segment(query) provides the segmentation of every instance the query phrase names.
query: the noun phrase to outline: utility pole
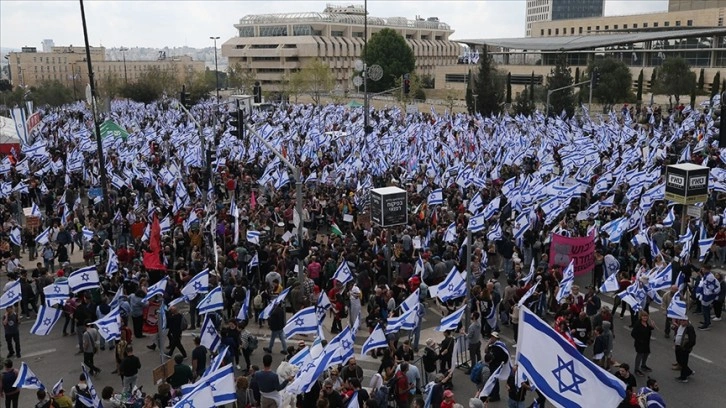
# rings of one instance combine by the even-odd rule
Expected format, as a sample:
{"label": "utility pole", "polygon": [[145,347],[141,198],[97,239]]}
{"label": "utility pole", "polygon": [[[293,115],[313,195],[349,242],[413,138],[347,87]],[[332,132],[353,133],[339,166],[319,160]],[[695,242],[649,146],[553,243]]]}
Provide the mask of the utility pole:
{"label": "utility pole", "polygon": [[95,87],[94,74],[91,60],[91,56],[83,0],[79,0],[80,4],[81,13],[84,36],[86,56],[91,94],[91,109],[95,128],[97,153],[99,164],[99,170],[101,182],[102,194],[103,194],[102,201],[103,208],[106,213],[110,213],[110,209],[107,183],[107,177],[105,165],[105,159],[102,146],[101,133],[97,115],[96,96],[97,95]]}
{"label": "utility pole", "polygon": [[[591,82],[590,78],[589,80],[584,81],[563,87],[558,88],[550,90],[548,90],[545,111],[545,118],[549,117],[548,116],[550,104],[550,96],[555,92],[575,87],[583,85]],[[591,99],[592,95],[590,95]],[[592,90],[592,85],[591,88]]]}
{"label": "utility pole", "polygon": [[215,67],[216,91],[216,98],[218,102],[219,100],[219,73],[218,68],[217,53],[216,40],[221,38],[218,36],[210,36],[209,38],[213,40],[214,42]]}
{"label": "utility pole", "polygon": [[120,50],[122,52],[123,58],[124,72],[125,84],[128,85],[127,68],[126,63],[125,52],[129,50],[129,49],[125,47],[121,47]]}

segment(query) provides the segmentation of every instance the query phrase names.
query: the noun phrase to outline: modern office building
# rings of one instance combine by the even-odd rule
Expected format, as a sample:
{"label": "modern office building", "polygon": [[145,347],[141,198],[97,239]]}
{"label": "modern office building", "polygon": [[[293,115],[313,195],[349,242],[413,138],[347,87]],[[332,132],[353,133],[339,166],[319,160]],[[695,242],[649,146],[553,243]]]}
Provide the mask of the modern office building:
{"label": "modern office building", "polygon": [[531,28],[532,24],[536,22],[552,21],[590,17],[602,17],[604,8],[604,0],[527,0],[526,9],[526,37],[532,36]]}
{"label": "modern office building", "polygon": [[[12,52],[8,54],[8,62],[10,66],[10,79],[13,86],[36,86],[46,81],[59,81],[66,85],[75,89],[79,86],[85,87],[88,82],[88,72],[84,47],[51,46],[50,52],[40,52],[34,47],[23,47],[20,52]],[[100,81],[109,76],[116,77],[121,80],[133,81],[152,68],[157,68],[165,71],[174,72],[182,82],[194,72],[201,72],[206,68],[203,61],[193,61],[191,57],[185,56],[152,60],[106,60],[105,47],[91,47],[91,56],[96,80]],[[44,46],[50,45],[44,41]]]}
{"label": "modern office building", "polygon": [[[244,16],[235,26],[239,35],[224,42],[221,47],[223,56],[228,58],[230,68],[238,64],[244,69],[252,70],[255,78],[269,89],[280,89],[284,78],[316,58],[329,66],[336,81],[336,86],[341,92],[356,89],[353,80],[358,74],[355,68],[355,61],[361,57],[364,44],[365,9],[360,6],[344,6],[328,5],[323,12],[287,13]],[[433,17],[411,20],[401,17],[380,18],[367,16],[368,38],[385,28],[394,29],[404,37],[416,56],[416,72],[420,75],[433,75],[437,67],[457,64],[462,50],[459,44],[448,39],[454,31],[447,24]]]}
{"label": "modern office building", "polygon": [[668,9],[669,12],[709,9],[726,7],[726,0],[669,0]]}

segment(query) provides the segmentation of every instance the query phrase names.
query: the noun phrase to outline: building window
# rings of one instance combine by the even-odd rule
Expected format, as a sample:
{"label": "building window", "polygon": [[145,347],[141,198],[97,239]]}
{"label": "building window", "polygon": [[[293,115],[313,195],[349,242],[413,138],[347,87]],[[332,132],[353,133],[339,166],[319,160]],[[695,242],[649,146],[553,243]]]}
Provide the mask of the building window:
{"label": "building window", "polygon": [[591,30],[591,26],[588,26],[587,29],[588,32],[592,31]]}
{"label": "building window", "polygon": [[435,36],[435,40],[439,41],[443,40],[443,36]]}
{"label": "building window", "polygon": [[678,19],[675,23],[676,26],[681,26],[681,21],[679,20]]}
{"label": "building window", "polygon": [[293,28],[293,34],[294,36],[298,36],[311,35],[312,31],[312,27],[308,25],[294,25]]}
{"label": "building window", "polygon": [[624,24],[623,27],[625,29],[629,28],[628,27],[628,24]]}
{"label": "building window", "polygon": [[583,27],[579,27],[579,34],[582,34],[583,32]]}
{"label": "building window", "polygon": [[260,36],[265,37],[283,36],[287,36],[287,26],[264,26],[260,28]]}
{"label": "building window", "polygon": [[342,31],[331,31],[331,36],[334,37],[342,37],[344,36],[344,32]]}
{"label": "building window", "polygon": [[555,35],[559,35],[559,28],[556,28],[555,31]]}
{"label": "building window", "polygon": [[541,29],[541,31],[540,35],[543,36],[544,36],[544,29]]}
{"label": "building window", "polygon": [[648,23],[646,22],[643,23],[643,28],[647,28],[648,27]]}
{"label": "building window", "polygon": [[598,31],[600,30],[600,26],[598,26],[600,25],[596,26],[595,30]]}
{"label": "building window", "polygon": [[552,30],[550,29],[548,29],[548,36],[551,36],[552,34]]}
{"label": "building window", "polygon": [[606,30],[610,29],[609,28],[609,25],[605,25],[604,28]]}
{"label": "building window", "polygon": [[692,25],[693,27],[693,20],[687,20],[687,26],[691,27]]}
{"label": "building window", "polygon": [[637,29],[638,28],[638,24],[636,23],[634,23],[633,26],[633,28]]}
{"label": "building window", "polygon": [[278,47],[278,45],[276,44],[254,44],[250,45],[251,50],[252,49],[273,49]]}
{"label": "building window", "polygon": [[654,22],[653,25],[653,27],[658,27],[659,25],[659,23],[658,22]]}
{"label": "building window", "polygon": [[571,27],[570,34],[574,34],[575,32],[575,28],[573,27]]}
{"label": "building window", "polygon": [[239,30],[239,37],[254,37],[254,27],[250,27],[252,26],[248,27],[241,27]]}
{"label": "building window", "polygon": [[665,21],[664,24],[665,27],[669,27],[670,26],[670,22],[669,21]]}
{"label": "building window", "polygon": [[467,83],[468,79],[468,75],[466,74],[446,74],[445,77],[445,82],[450,83]]}
{"label": "building window", "polygon": [[352,35],[353,38],[363,38],[363,32],[353,32]]}
{"label": "building window", "polygon": [[616,30],[618,29],[618,25],[616,23],[616,26],[615,24],[613,28]]}

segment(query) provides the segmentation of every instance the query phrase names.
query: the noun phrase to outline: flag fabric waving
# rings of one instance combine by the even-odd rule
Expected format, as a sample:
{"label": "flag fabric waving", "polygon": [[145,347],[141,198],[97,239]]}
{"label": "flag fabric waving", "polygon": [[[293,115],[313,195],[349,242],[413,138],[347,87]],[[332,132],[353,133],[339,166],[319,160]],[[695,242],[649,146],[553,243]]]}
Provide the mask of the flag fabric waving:
{"label": "flag fabric waving", "polygon": [[193,300],[198,294],[203,293],[207,293],[209,284],[209,269],[205,269],[193,276],[182,289],[181,292],[188,300]]}
{"label": "flag fabric waving", "polygon": [[88,290],[100,287],[97,269],[95,265],[91,265],[77,270],[71,273],[68,278],[68,283],[70,291],[77,294],[85,290]]}
{"label": "flag fabric waving", "polygon": [[0,298],[0,309],[4,309],[10,306],[14,305],[20,301],[22,297],[21,289],[21,285],[20,281],[14,281],[6,284],[4,292]]}
{"label": "flag fabric waving", "polygon": [[346,283],[353,280],[353,276],[347,261],[344,259],[339,266],[333,275],[333,279],[336,280],[342,284]]}
{"label": "flag fabric waving", "polygon": [[154,297],[158,295],[164,296],[168,280],[168,277],[165,277],[147,289],[147,293],[143,300],[144,304],[150,300]]}
{"label": "flag fabric waving", "polygon": [[217,286],[204,297],[199,303],[197,309],[199,314],[205,314],[213,311],[222,310],[224,307],[224,302],[222,290],[221,286]]}
{"label": "flag fabric waving", "polygon": [[62,315],[62,311],[60,308],[52,307],[45,305],[41,305],[34,325],[30,328],[30,333],[42,336],[48,335]]}
{"label": "flag fabric waving", "polygon": [[369,336],[365,341],[362,347],[361,355],[366,355],[369,351],[385,347],[388,345],[385,334],[379,323],[376,326]]}
{"label": "flag fabric waving", "polygon": [[209,351],[216,352],[219,347],[221,340],[220,336],[214,325],[211,315],[207,314],[204,318],[204,321],[202,325],[200,335],[201,345],[205,346]]}
{"label": "flag fabric waving", "polygon": [[105,341],[120,340],[120,323],[121,319],[120,314],[120,308],[118,305],[106,315],[100,319],[99,319],[92,323],[97,326],[99,334],[103,337]]}
{"label": "flag fabric waving", "polygon": [[268,319],[272,311],[276,306],[284,301],[290,290],[289,287],[284,290],[273,300],[263,310],[260,315],[259,319],[265,320]]}
{"label": "flag fabric waving", "polygon": [[309,307],[302,309],[296,313],[288,320],[286,325],[283,329],[286,338],[289,338],[296,334],[306,334],[317,333],[318,325],[319,324],[315,306],[309,306]]}
{"label": "flag fabric waving", "polygon": [[617,407],[625,396],[625,384],[613,375],[595,364],[582,354],[570,343],[531,311],[526,308],[520,308],[518,346],[516,359],[518,366],[538,391],[543,395],[556,407],[564,408],[577,407],[591,407],[594,400],[600,407]]}
{"label": "flag fabric waving", "polygon": [[444,317],[441,321],[440,325],[435,330],[441,332],[449,330],[455,330],[459,324],[463,316],[466,309],[466,304],[449,315]]}
{"label": "flag fabric waving", "polygon": [[45,386],[41,382],[37,375],[33,372],[25,362],[22,362],[20,367],[19,367],[17,376],[15,381],[12,386],[16,388],[35,389],[40,390],[44,390]]}

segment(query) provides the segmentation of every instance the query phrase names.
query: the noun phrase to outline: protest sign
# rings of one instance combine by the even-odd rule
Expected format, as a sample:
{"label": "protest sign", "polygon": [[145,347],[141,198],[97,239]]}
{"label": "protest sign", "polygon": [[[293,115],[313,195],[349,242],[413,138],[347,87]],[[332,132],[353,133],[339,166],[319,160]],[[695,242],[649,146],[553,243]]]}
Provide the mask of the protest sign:
{"label": "protest sign", "polygon": [[553,233],[550,248],[550,259],[549,266],[557,265],[563,268],[567,267],[572,259],[574,262],[574,271],[576,277],[592,271],[594,264],[594,256],[595,248],[594,235],[583,237],[572,238]]}

